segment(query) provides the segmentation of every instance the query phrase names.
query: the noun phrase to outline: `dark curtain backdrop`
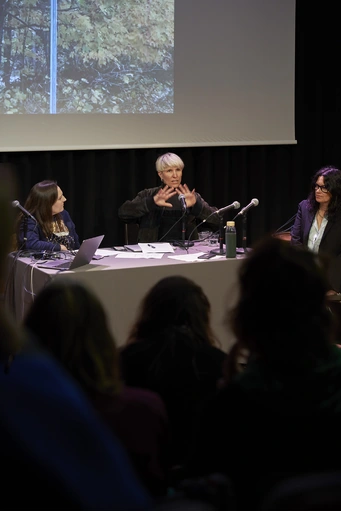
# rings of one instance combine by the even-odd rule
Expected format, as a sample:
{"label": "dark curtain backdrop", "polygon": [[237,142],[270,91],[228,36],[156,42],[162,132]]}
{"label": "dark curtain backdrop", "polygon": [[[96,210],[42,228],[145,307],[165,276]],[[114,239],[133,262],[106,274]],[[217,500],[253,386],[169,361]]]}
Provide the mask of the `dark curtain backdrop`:
{"label": "dark curtain backdrop", "polygon": [[[341,50],[339,35],[337,2],[329,0],[314,5],[303,0],[296,0],[296,49],[295,124],[297,145],[228,147],[139,149],[0,153],[0,162],[12,163],[18,179],[18,199],[23,204],[32,185],[44,179],[56,179],[67,197],[66,207],[74,220],[81,239],[101,234],[106,234],[102,246],[109,246],[123,243],[123,226],[117,215],[118,207],[127,199],[132,199],[139,190],[160,184],[155,168],[155,159],[165,151],[173,151],[181,156],[185,163],[184,182],[193,187],[212,205],[222,207],[237,200],[245,207],[255,196],[260,202],[258,207],[249,212],[247,222],[248,245],[252,245],[262,235],[277,229],[296,213],[298,202],[307,196],[312,174],[321,166],[331,164],[341,167],[341,119],[339,66]],[[239,245],[241,242],[241,224],[239,220],[237,226]],[[225,220],[229,220],[233,213],[227,212]]]}

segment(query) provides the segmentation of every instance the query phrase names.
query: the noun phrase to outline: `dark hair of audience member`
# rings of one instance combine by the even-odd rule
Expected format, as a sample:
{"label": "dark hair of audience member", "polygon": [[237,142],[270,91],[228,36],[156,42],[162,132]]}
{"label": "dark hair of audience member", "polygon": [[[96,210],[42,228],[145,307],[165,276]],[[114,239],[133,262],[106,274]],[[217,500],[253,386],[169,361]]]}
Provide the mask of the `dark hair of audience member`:
{"label": "dark hair of audience member", "polygon": [[326,294],[328,287],[325,262],[315,254],[301,247],[292,246],[285,241],[266,236],[257,244],[242,264],[239,273],[240,297],[234,309],[228,313],[226,320],[231,326],[238,341],[253,355],[282,364],[301,362],[307,356],[313,358],[324,357],[332,340],[332,317],[326,306]]}
{"label": "dark hair of audience member", "polygon": [[114,338],[109,329],[105,312],[102,305],[95,295],[89,291],[82,284],[61,278],[52,282],[38,294],[25,319],[25,324],[41,341],[43,346],[59,360],[65,368],[69,371],[82,387],[86,389],[114,395],[120,392],[121,386],[118,361],[118,354]]}
{"label": "dark hair of audience member", "polygon": [[184,333],[188,339],[197,345],[206,344],[217,347],[218,343],[212,331],[210,322],[211,306],[201,287],[186,277],[173,275],[162,279],[152,287],[141,302],[137,319],[132,328],[128,337],[127,344],[146,339],[162,343],[161,332],[168,334],[172,332]]}
{"label": "dark hair of audience member", "polygon": [[[16,194],[16,185],[14,177],[14,172],[10,164],[0,164],[0,210],[1,232],[0,255],[0,293],[4,294],[7,284],[6,270],[7,264],[7,256],[11,249],[13,233],[15,232],[15,224],[14,211],[10,201]],[[12,358],[15,353],[19,351],[22,346],[24,337],[12,317],[11,312],[7,310],[4,300],[0,300],[0,361],[5,363],[5,370],[7,369],[8,363],[8,358]]]}

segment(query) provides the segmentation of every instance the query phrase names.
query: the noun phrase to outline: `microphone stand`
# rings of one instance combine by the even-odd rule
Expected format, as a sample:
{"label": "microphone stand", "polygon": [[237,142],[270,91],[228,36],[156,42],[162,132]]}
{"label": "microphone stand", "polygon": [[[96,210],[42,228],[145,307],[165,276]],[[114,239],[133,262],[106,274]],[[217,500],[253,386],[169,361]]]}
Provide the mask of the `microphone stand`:
{"label": "microphone stand", "polygon": [[247,216],[247,212],[246,212],[242,214],[243,219],[242,224],[242,253],[245,254],[248,252],[247,243],[247,233],[246,224]]}
{"label": "microphone stand", "polygon": [[24,223],[23,230],[24,231],[23,238],[23,245],[22,250],[26,250],[27,234],[28,221],[27,216],[24,216],[23,223]]}
{"label": "microphone stand", "polygon": [[175,246],[177,246],[185,249],[186,251],[190,247],[194,245],[194,242],[190,241],[190,237],[187,241],[186,238],[186,232],[187,220],[186,220],[188,212],[187,213],[187,209],[183,214],[182,219],[182,223],[181,242],[176,240],[175,240],[171,243]]}
{"label": "microphone stand", "polygon": [[185,248],[185,242],[186,226],[186,222],[187,210],[183,216],[182,221],[182,241]]}
{"label": "microphone stand", "polygon": [[225,255],[224,244],[224,228],[223,217],[223,213],[219,213],[219,249],[214,249],[210,251],[210,254],[223,255]]}

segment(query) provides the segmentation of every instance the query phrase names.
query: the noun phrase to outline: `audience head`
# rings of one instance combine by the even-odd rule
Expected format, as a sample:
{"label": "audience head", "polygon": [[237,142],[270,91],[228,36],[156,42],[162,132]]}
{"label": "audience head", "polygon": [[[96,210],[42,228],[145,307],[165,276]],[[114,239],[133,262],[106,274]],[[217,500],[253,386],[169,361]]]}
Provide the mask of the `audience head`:
{"label": "audience head", "polygon": [[16,187],[13,170],[9,164],[0,164],[0,211],[1,233],[0,256],[0,275],[2,280],[4,272],[4,265],[11,246],[11,239],[15,229],[15,213],[14,209],[11,205],[11,201],[15,197],[16,191]]}
{"label": "audience head", "polygon": [[31,307],[25,320],[26,327],[37,336],[43,347],[53,354],[81,385],[89,391],[98,391],[110,394],[116,394],[120,388],[120,383],[117,352],[114,339],[109,329],[108,322],[103,306],[94,294],[80,283],[61,278],[53,281],[40,292]]}
{"label": "audience head", "polygon": [[215,344],[215,338],[212,331],[210,322],[211,308],[207,297],[200,286],[193,281],[185,277],[173,275],[162,279],[153,286],[142,300],[136,322],[134,324],[127,343],[142,340],[149,340],[154,339],[161,344],[162,338],[161,333],[168,334],[175,330],[185,332],[196,344]]}
{"label": "audience head", "polygon": [[316,211],[323,202],[327,206],[329,219],[337,211],[341,208],[341,170],[333,166],[325,166],[318,170],[314,175],[311,182],[311,191],[308,198],[309,203],[312,210]]}
{"label": "audience head", "polygon": [[331,340],[331,316],[326,306],[326,293],[328,289],[325,264],[317,255],[301,247],[291,246],[288,242],[267,236],[257,244],[241,265],[239,273],[240,297],[234,309],[227,315],[238,341],[252,353],[268,359],[284,358],[286,353],[294,359],[309,352],[317,356],[325,354]]}
{"label": "audience head", "polygon": [[[11,249],[13,233],[15,232],[15,214],[14,209],[11,205],[11,202],[16,195],[16,185],[14,175],[14,170],[10,164],[0,164],[0,230],[1,234],[0,255],[0,294],[5,293],[7,284],[6,272],[7,264],[7,256]],[[0,300],[0,360],[7,362],[9,357],[16,353],[22,347],[23,336],[11,316],[11,312],[6,309],[5,304],[5,300]]]}

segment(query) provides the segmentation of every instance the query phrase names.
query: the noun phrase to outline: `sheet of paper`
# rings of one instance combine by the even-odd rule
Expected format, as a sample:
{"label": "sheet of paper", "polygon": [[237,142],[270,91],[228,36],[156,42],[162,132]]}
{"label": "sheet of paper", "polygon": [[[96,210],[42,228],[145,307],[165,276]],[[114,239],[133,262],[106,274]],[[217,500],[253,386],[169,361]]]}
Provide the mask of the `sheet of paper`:
{"label": "sheet of paper", "polygon": [[112,249],[106,249],[102,248],[104,249],[98,249],[95,254],[99,256],[112,256],[116,254],[119,252]]}
{"label": "sheet of paper", "polygon": [[197,261],[198,257],[203,254],[205,253],[203,252],[197,252],[199,253],[194,253],[178,255],[170,256],[168,258],[180,261],[189,262]]}
{"label": "sheet of paper", "polygon": [[171,245],[170,243],[140,243],[137,245],[139,245],[143,253],[174,253],[174,249]]}
{"label": "sheet of paper", "polygon": [[154,254],[139,252],[141,253],[127,252],[117,252],[116,255],[116,259],[119,258],[124,259],[122,258],[135,259],[162,259],[163,255],[163,253],[152,253]]}
{"label": "sheet of paper", "polygon": [[[197,252],[199,253],[195,253],[180,255],[168,256],[168,258],[177,260],[179,261],[190,262],[199,261],[197,262],[205,261],[209,261],[205,259],[198,259],[198,257],[206,253],[202,252]],[[226,258],[225,257],[225,255],[217,255],[211,260],[216,259]]]}

